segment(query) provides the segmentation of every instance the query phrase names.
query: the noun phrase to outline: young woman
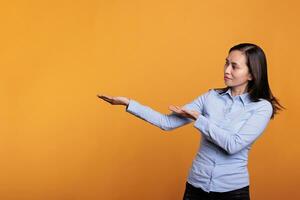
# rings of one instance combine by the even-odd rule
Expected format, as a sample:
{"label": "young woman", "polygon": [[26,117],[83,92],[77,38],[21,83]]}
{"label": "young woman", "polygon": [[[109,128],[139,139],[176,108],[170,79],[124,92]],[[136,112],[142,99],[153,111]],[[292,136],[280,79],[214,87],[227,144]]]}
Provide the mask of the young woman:
{"label": "young woman", "polygon": [[112,97],[104,95],[97,96],[113,105],[126,105],[126,111],[166,131],[171,130],[194,121],[194,128],[202,134],[199,149],[194,159],[187,178],[185,191],[183,197],[184,200],[207,200],[211,199],[224,200],[250,200],[249,190],[248,153],[253,143],[260,137],[270,121],[278,111],[284,108],[273,95],[269,86],[267,72],[267,64],[266,57],[262,49],[258,45],[247,43],[243,43],[232,47],[229,51],[224,68],[224,80],[226,87],[222,88],[210,89],[182,107],[176,106],[170,106],[171,114],[162,114],[147,106],[141,104],[135,100],[124,97]]}

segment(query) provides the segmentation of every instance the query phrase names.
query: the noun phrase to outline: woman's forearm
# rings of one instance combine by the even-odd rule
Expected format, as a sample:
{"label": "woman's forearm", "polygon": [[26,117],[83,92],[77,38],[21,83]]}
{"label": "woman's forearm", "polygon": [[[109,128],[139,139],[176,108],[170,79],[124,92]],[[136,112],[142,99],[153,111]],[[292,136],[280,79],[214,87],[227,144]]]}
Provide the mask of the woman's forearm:
{"label": "woman's forearm", "polygon": [[159,112],[147,106],[143,105],[136,101],[132,99],[130,99],[130,100],[126,106],[126,112],[128,112],[139,118],[144,120],[155,126],[156,126],[163,130],[168,131],[184,125],[189,123],[193,121],[192,119],[181,117],[173,113],[167,115]]}

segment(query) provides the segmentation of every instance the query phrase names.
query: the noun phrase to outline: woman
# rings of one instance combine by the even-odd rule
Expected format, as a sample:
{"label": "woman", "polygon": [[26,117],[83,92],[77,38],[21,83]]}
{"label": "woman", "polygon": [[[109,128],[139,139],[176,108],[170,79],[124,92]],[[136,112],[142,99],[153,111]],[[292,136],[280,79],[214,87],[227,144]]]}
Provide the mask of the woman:
{"label": "woman", "polygon": [[113,105],[126,105],[126,111],[162,129],[168,131],[192,122],[194,122],[194,128],[202,134],[199,150],[194,159],[187,178],[185,191],[183,197],[184,200],[206,200],[210,199],[225,200],[250,200],[249,190],[248,153],[252,145],[262,134],[270,120],[273,119],[278,110],[284,108],[272,94],[268,81],[267,70],[267,63],[265,55],[262,49],[258,45],[247,43],[243,43],[232,47],[229,51],[224,68],[224,80],[226,87],[222,88],[210,89],[189,103],[181,107],[177,106],[169,106],[172,113],[167,115],[159,113],[151,108],[141,104],[135,100],[124,97],[113,97],[102,95],[97,96]]}

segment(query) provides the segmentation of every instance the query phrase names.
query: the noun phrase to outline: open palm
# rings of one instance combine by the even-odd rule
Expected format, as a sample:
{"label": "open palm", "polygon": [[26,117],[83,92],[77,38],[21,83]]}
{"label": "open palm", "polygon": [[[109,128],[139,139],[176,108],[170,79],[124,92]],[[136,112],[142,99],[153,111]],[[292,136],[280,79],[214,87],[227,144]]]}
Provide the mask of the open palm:
{"label": "open palm", "polygon": [[185,117],[190,118],[194,120],[196,120],[198,118],[199,114],[200,113],[194,110],[189,110],[182,107],[176,106],[171,105],[170,107],[169,105],[169,109],[179,115]]}
{"label": "open palm", "polygon": [[98,97],[99,98],[111,104],[112,105],[128,105],[130,100],[129,98],[125,97],[118,96],[116,97],[105,95],[97,95]]}

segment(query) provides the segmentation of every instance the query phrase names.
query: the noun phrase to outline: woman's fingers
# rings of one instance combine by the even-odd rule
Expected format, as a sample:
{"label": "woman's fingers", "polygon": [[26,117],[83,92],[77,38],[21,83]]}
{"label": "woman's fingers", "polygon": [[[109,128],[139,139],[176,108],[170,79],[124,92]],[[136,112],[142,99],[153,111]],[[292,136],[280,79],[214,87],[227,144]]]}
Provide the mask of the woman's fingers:
{"label": "woman's fingers", "polygon": [[178,114],[184,117],[188,117],[192,115],[186,112],[184,112],[184,111],[181,107],[177,106],[169,106],[170,110],[176,113],[177,114]]}
{"label": "woman's fingers", "polygon": [[115,97],[106,95],[98,95],[97,94],[98,98],[102,99],[107,102],[113,105],[128,105],[130,100],[126,97],[118,96]]}
{"label": "woman's fingers", "polygon": [[107,102],[112,104],[113,102],[113,98],[109,96],[105,95],[97,95],[97,96]]}
{"label": "woman's fingers", "polygon": [[112,100],[112,99],[105,96],[97,96],[100,98],[107,101]]}
{"label": "woman's fingers", "polygon": [[105,95],[96,95],[100,98],[105,99],[112,99],[112,97]]}
{"label": "woman's fingers", "polygon": [[181,110],[178,109],[178,106],[174,106],[172,105],[168,107],[170,108],[169,109],[172,111],[176,112],[177,113],[181,113]]}
{"label": "woman's fingers", "polygon": [[171,105],[170,107],[169,105],[169,109],[174,112],[182,116],[194,119],[195,120],[197,119],[198,115],[199,115],[197,111],[191,110],[189,110],[183,107],[175,106]]}
{"label": "woman's fingers", "polygon": [[174,111],[182,113],[183,112],[187,113],[191,113],[192,112],[182,107],[176,106],[170,105],[172,106],[169,106],[170,109]]}
{"label": "woman's fingers", "polygon": [[170,104],[169,109],[173,111],[177,110],[175,106],[171,105]]}
{"label": "woman's fingers", "polygon": [[181,107],[177,106],[176,107],[177,109],[181,111],[183,109]]}

